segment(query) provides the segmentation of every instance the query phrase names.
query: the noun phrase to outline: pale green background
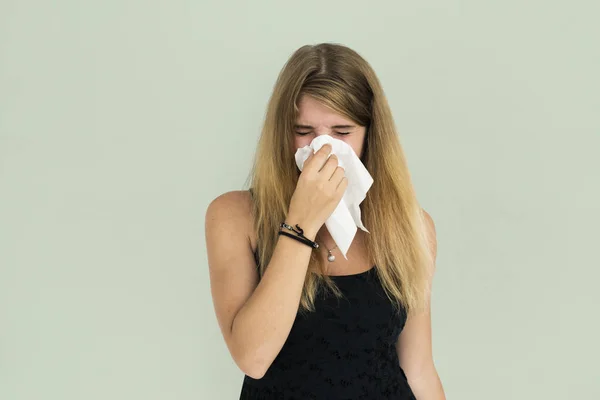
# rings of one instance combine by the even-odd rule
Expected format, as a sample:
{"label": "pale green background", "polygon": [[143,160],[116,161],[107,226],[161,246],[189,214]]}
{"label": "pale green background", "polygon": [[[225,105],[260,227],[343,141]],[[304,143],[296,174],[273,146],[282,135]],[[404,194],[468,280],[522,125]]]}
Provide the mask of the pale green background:
{"label": "pale green background", "polygon": [[220,193],[244,187],[268,97],[280,68],[292,52],[303,44],[334,40],[354,48],[374,66],[389,97],[421,203],[436,221],[439,244],[433,303],[434,357],[449,400],[545,399],[600,399],[599,305],[600,103],[598,5],[597,1],[298,1],[294,2],[140,1],[0,1],[0,400],[237,399],[243,376],[230,357],[217,326],[210,295],[204,235],[204,213],[209,202]]}

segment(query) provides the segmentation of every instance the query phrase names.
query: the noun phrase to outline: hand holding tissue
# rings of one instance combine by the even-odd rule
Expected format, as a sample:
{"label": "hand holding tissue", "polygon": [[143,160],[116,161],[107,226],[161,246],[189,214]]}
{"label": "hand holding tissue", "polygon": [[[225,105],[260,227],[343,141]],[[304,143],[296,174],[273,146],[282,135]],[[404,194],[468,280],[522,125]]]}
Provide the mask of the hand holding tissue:
{"label": "hand holding tissue", "polygon": [[329,143],[332,147],[331,154],[335,154],[338,158],[338,165],[344,169],[348,184],[345,192],[337,207],[325,223],[328,230],[343,256],[347,259],[347,252],[359,228],[368,233],[369,232],[364,226],[361,219],[360,203],[365,199],[367,192],[373,184],[373,179],[354,151],[352,147],[343,141],[327,135],[321,135],[312,140],[310,144],[296,151],[295,158],[298,168],[302,171],[306,159],[310,154],[319,150],[324,144]]}

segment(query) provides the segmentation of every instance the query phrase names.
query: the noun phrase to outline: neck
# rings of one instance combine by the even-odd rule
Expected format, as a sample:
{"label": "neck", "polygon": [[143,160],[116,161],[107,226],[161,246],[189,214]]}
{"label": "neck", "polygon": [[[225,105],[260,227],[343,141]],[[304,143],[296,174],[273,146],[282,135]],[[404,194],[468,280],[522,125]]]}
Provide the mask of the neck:
{"label": "neck", "polygon": [[[324,224],[318,232],[316,238],[317,241],[328,249],[332,249],[336,245],[332,237],[327,229]],[[364,232],[360,229],[358,229],[354,238],[353,243],[361,240]]]}

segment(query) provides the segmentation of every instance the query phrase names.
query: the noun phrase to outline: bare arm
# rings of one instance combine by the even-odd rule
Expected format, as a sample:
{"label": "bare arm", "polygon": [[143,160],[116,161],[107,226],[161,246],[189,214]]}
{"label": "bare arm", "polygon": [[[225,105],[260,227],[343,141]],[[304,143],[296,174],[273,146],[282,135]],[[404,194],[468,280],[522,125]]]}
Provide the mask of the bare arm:
{"label": "bare arm", "polygon": [[[249,239],[253,228],[249,194],[244,192],[229,192],[211,201],[206,214],[206,237],[212,296],[217,318],[226,343],[236,363],[245,374],[258,379],[264,375],[284,345],[296,317],[310,258],[312,247],[285,236],[280,236],[275,246],[273,254],[260,281],[258,275]],[[291,225],[297,224],[304,229],[304,235],[312,241],[321,227],[340,201],[347,187],[347,181],[343,169],[339,166],[335,155],[329,156],[332,147],[327,144],[306,160],[288,209],[286,222]]]}
{"label": "bare arm", "polygon": [[[216,198],[209,206],[206,215],[206,236],[211,288],[216,315],[223,335],[229,350],[236,363],[244,373],[256,379],[262,377],[285,343],[296,316],[312,248],[286,236],[280,236],[269,264],[260,282],[249,239],[251,224],[247,195],[242,192],[230,192]],[[305,232],[306,236],[314,238],[315,232]],[[288,223],[302,223],[288,219]]]}
{"label": "bare arm", "polygon": [[[401,365],[407,376],[410,385],[416,397],[425,400],[445,400],[445,394],[434,364],[432,353],[431,316],[430,311],[430,299],[427,299],[428,307],[426,311],[409,317],[398,339],[397,349]],[[428,236],[434,264],[430,266],[434,271],[437,248],[436,234],[434,223],[430,215],[424,211],[428,224]],[[431,279],[434,273],[430,273]]]}

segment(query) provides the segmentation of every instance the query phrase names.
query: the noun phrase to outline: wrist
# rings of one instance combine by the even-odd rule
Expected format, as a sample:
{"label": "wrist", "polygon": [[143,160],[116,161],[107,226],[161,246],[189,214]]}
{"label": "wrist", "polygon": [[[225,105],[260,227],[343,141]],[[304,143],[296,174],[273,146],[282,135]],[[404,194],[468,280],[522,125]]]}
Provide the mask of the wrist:
{"label": "wrist", "polygon": [[316,235],[318,231],[315,227],[301,218],[297,217],[293,215],[288,215],[286,219],[285,218],[285,223],[297,229],[296,225],[302,229],[304,237],[312,241],[315,241]]}
{"label": "wrist", "polygon": [[298,234],[293,232],[291,232],[286,229],[281,229],[278,234],[281,235],[288,237],[302,243],[307,246],[313,249],[315,249],[319,247],[319,246],[316,242],[312,241],[304,236]]}

